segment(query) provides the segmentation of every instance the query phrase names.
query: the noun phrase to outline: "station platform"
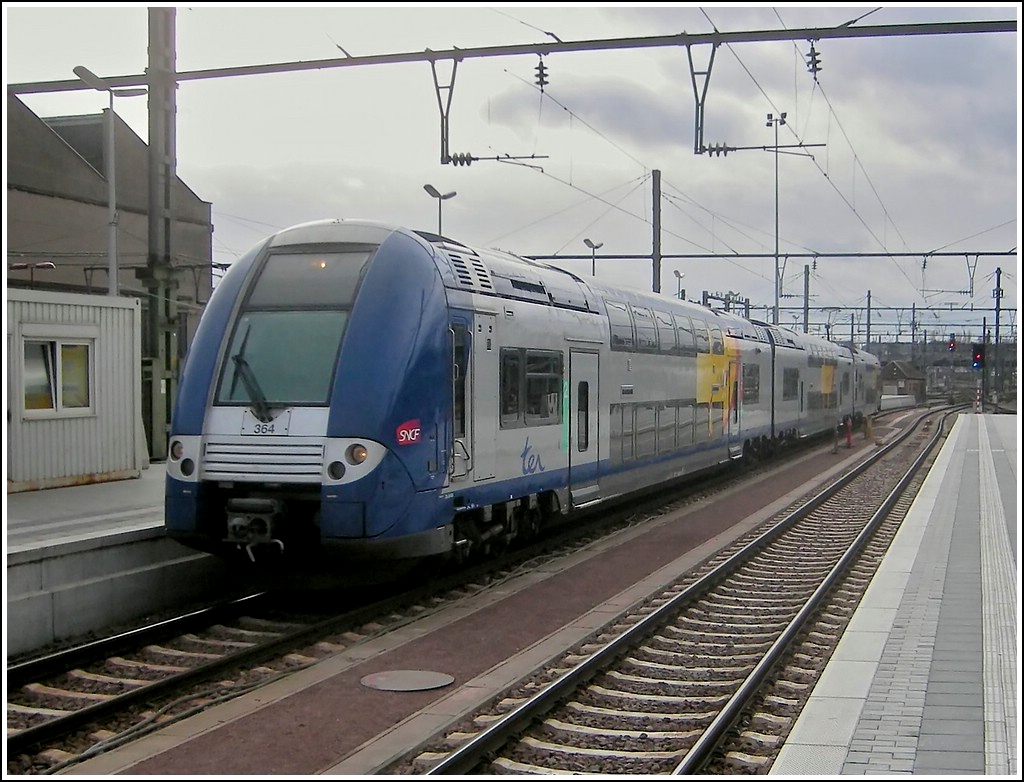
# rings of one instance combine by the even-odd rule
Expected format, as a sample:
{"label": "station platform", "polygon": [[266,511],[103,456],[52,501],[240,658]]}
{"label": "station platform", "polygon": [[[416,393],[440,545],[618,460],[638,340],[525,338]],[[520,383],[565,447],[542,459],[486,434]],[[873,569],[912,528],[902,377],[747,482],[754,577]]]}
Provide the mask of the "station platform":
{"label": "station platform", "polygon": [[140,471],[140,477],[106,482],[6,494],[4,502],[5,536],[5,553],[13,553],[99,538],[113,534],[151,530],[163,537],[165,464],[157,462]]}
{"label": "station platform", "polygon": [[1019,777],[1020,724],[1019,719],[1020,613],[1018,587],[1019,534],[1019,424],[1016,416],[961,414],[958,419],[842,639],[769,773],[775,775],[890,775],[899,774]]}

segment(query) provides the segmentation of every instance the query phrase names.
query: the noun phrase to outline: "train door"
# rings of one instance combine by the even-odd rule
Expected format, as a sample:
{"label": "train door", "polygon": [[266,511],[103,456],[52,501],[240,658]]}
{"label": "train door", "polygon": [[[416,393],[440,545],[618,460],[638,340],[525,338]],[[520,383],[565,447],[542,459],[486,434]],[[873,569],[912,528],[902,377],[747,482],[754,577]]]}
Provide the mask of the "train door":
{"label": "train door", "polygon": [[495,314],[474,312],[455,314],[450,325],[453,351],[453,414],[452,453],[449,475],[450,482],[457,482],[470,476],[476,481],[494,477],[495,443],[497,432],[497,348],[495,342]]}
{"label": "train door", "polygon": [[471,395],[473,430],[471,438],[473,461],[471,469],[474,481],[486,480],[495,476],[496,446],[498,430],[498,381],[499,377],[498,350],[495,331],[496,317],[493,313],[475,312],[473,316],[472,361],[471,369],[473,389]]}
{"label": "train door", "polygon": [[729,410],[726,416],[726,432],[728,443],[733,446],[740,428],[740,399],[739,388],[741,373],[741,363],[738,350],[729,349],[729,359],[726,369],[726,387],[728,395]]}
{"label": "train door", "polygon": [[449,477],[450,481],[457,481],[466,477],[472,465],[470,449],[472,420],[472,390],[469,377],[471,320],[453,318],[450,328],[452,343],[452,389],[453,407]]}
{"label": "train door", "polygon": [[591,352],[570,350],[569,359],[568,451],[569,483],[572,507],[578,507],[599,499],[598,467],[600,458],[599,449],[599,354]]}

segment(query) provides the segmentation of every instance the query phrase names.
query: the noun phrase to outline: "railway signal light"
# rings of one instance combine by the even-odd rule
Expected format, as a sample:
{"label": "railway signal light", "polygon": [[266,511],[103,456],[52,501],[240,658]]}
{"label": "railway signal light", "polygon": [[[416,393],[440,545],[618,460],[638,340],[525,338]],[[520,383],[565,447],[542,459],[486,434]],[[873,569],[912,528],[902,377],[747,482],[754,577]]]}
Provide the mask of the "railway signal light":
{"label": "railway signal light", "polygon": [[536,81],[542,93],[544,92],[544,88],[547,83],[546,66],[541,58],[536,67]]}
{"label": "railway signal light", "polygon": [[954,352],[956,349],[956,345],[955,334],[951,333],[949,336],[948,349],[949,352]]}
{"label": "railway signal light", "polygon": [[977,369],[983,369],[985,365],[985,345],[982,343],[972,343],[972,368]]}

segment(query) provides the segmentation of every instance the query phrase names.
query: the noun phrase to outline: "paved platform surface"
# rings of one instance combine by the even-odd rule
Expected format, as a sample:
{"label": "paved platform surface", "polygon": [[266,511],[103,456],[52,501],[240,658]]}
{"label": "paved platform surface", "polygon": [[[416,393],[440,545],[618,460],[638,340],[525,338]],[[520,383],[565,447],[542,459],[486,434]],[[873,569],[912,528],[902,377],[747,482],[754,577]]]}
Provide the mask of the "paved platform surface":
{"label": "paved platform surface", "polygon": [[5,554],[56,546],[61,544],[99,538],[112,534],[150,529],[163,536],[165,463],[154,463],[141,471],[140,477],[92,484],[6,494],[4,502],[5,536]]}
{"label": "paved platform surface", "polygon": [[773,775],[1002,775],[1019,778],[1019,673],[1020,613],[1018,589],[1019,534],[1019,423],[1017,417],[961,414],[811,698],[771,770]]}

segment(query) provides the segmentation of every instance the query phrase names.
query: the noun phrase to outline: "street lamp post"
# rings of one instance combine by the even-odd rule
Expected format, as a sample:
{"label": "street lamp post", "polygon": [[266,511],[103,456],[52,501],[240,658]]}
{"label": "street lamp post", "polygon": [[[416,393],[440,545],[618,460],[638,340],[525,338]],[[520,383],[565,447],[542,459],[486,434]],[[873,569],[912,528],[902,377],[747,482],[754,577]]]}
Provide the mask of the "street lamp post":
{"label": "street lamp post", "polygon": [[106,118],[106,175],[108,182],[108,212],[109,216],[108,233],[108,295],[118,296],[118,268],[117,229],[118,217],[116,199],[114,96],[123,97],[146,95],[147,90],[143,88],[129,88],[116,90],[107,82],[83,66],[76,66],[73,71],[85,84],[99,91],[108,93],[109,99],[108,114]]}
{"label": "street lamp post", "polygon": [[780,284],[779,261],[779,188],[778,165],[778,126],[786,124],[786,112],[781,112],[777,118],[771,113],[767,114],[766,127],[774,127],[775,141],[774,149],[775,163],[775,246],[774,295],[773,324],[779,325]]}
{"label": "street lamp post", "polygon": [[34,273],[36,269],[48,270],[52,270],[56,268],[54,263],[50,261],[31,263],[21,262],[9,263],[8,270],[30,270],[30,285],[34,287]]}
{"label": "street lamp post", "polygon": [[584,240],[585,245],[591,249],[592,253],[592,277],[596,276],[596,250],[602,247],[603,243],[596,243],[586,237]]}
{"label": "street lamp post", "polygon": [[685,275],[685,273],[681,273],[678,269],[673,270],[675,276],[677,280],[677,293],[676,295],[678,299],[683,299],[685,294],[682,288],[682,279]]}
{"label": "street lamp post", "polygon": [[442,234],[442,201],[452,198],[456,195],[456,191],[452,191],[447,193],[442,194],[431,184],[424,184],[424,190],[431,196],[437,199],[438,207],[438,227],[437,232],[440,237]]}

